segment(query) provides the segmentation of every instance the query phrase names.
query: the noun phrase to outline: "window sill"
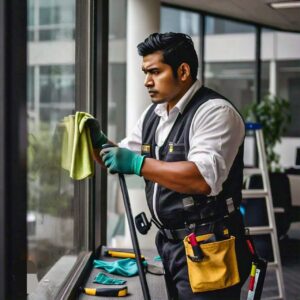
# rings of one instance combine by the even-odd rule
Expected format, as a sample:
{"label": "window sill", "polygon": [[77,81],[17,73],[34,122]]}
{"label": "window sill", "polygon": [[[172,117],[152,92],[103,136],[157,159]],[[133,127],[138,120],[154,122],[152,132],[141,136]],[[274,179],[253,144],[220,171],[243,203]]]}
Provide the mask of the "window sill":
{"label": "window sill", "polygon": [[60,258],[54,266],[50,270],[41,280],[38,285],[36,290],[28,295],[27,300],[35,300],[42,299],[46,300],[61,299],[65,299],[74,298],[79,285],[85,277],[89,271],[91,267],[90,263],[92,262],[93,257],[92,252],[84,252],[77,256],[73,255],[66,255]]}
{"label": "window sill", "polygon": [[[137,300],[144,299],[140,281],[138,276],[128,277],[124,277],[117,275],[113,275],[109,274],[101,269],[92,268],[88,278],[84,287],[93,288],[112,288],[115,286],[107,286],[93,283],[94,278],[99,272],[103,272],[111,277],[121,278],[127,281],[125,284],[128,288],[128,294],[125,299],[132,300]],[[164,275],[153,275],[147,272],[146,277],[150,294],[152,299],[159,299],[163,300],[168,299],[166,289]],[[157,251],[153,249],[154,250],[142,250],[142,254],[150,261],[157,255]],[[82,293],[78,298],[80,300],[92,300],[96,298]],[[100,299],[112,300],[116,299],[116,297],[97,297]],[[107,260],[116,260],[113,258],[108,258],[101,255],[100,259]],[[108,248],[104,247],[101,252],[103,254],[106,249]],[[123,249],[114,249],[119,250],[124,251]],[[129,251],[134,251],[131,248]],[[118,284],[117,287],[121,287]],[[128,249],[125,250],[128,251]]]}

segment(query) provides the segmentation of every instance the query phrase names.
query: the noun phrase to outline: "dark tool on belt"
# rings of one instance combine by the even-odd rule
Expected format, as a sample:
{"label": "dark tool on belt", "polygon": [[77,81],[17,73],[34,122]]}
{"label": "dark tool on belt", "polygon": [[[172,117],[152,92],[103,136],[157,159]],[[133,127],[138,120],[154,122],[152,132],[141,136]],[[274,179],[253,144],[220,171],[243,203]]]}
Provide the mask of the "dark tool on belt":
{"label": "dark tool on belt", "polygon": [[[132,242],[138,268],[139,277],[141,284],[144,300],[151,300],[150,296],[149,289],[146,279],[144,268],[142,262],[140,249],[139,245],[136,231],[133,218],[131,207],[128,191],[124,175],[122,174],[118,174],[119,178],[119,181],[123,197],[123,200],[128,221]],[[105,149],[114,147],[116,146],[109,144],[105,144],[107,145],[103,145],[102,149]]]}
{"label": "dark tool on belt", "polygon": [[153,218],[152,217],[150,221],[148,221],[146,214],[143,212],[139,214],[135,217],[135,223],[136,227],[141,234],[146,235],[150,229],[153,222],[158,229],[160,229],[162,228],[160,224]]}
{"label": "dark tool on belt", "polygon": [[141,234],[146,235],[150,229],[151,227],[151,222],[149,222],[145,213],[143,212],[139,214],[135,217],[135,224],[138,230]]}
{"label": "dark tool on belt", "polygon": [[189,254],[189,258],[194,262],[198,262],[202,260],[204,256],[204,255],[201,249],[200,250],[200,245],[198,243],[196,239],[196,237],[195,233],[192,233],[188,235],[188,238],[193,250],[193,256],[190,256]]}
{"label": "dark tool on belt", "polygon": [[247,300],[260,300],[261,298],[264,283],[267,267],[268,262],[257,254],[253,241],[249,233],[249,229],[246,229],[246,240],[250,253],[251,251],[253,261],[251,271],[248,291]]}
{"label": "dark tool on belt", "polygon": [[81,288],[81,291],[86,294],[88,295],[97,296],[107,296],[118,297],[122,297],[127,296],[128,290],[127,286],[123,287],[117,288],[96,288],[98,289],[92,288]]}

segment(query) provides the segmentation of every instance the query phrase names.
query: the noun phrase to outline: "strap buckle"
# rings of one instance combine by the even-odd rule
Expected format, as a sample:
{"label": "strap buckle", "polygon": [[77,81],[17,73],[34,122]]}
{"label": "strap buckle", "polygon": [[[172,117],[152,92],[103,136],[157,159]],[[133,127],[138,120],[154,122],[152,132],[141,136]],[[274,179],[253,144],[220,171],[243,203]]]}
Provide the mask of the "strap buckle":
{"label": "strap buckle", "polygon": [[172,240],[176,239],[176,237],[174,233],[173,235],[174,231],[171,229],[162,229],[162,230],[164,234],[167,239]]}

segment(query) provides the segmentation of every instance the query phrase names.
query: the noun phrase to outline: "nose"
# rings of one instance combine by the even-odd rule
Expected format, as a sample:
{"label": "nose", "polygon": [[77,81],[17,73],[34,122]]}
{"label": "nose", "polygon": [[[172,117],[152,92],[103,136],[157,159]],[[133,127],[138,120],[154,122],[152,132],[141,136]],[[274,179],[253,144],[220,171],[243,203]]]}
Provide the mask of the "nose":
{"label": "nose", "polygon": [[154,82],[152,77],[151,74],[146,74],[144,82],[144,86],[146,87],[150,87],[154,85]]}

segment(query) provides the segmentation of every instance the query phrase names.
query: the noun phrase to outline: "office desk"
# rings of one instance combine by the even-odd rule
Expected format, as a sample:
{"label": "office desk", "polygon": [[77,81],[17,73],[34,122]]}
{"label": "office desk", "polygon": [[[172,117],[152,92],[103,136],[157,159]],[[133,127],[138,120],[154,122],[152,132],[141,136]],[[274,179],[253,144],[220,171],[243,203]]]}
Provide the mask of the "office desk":
{"label": "office desk", "polygon": [[292,206],[296,206],[300,207],[300,173],[299,175],[293,174],[288,174],[289,182],[290,180],[291,198]]}
{"label": "office desk", "polygon": [[292,222],[295,222],[300,221],[300,168],[290,168],[285,170],[285,172],[288,176],[290,184],[291,199],[292,209],[291,214],[292,212]]}

